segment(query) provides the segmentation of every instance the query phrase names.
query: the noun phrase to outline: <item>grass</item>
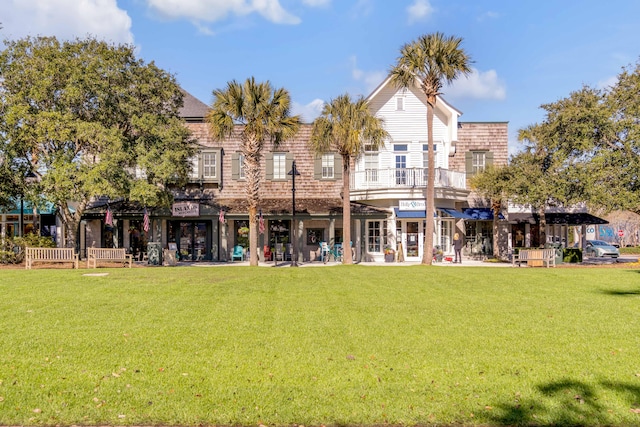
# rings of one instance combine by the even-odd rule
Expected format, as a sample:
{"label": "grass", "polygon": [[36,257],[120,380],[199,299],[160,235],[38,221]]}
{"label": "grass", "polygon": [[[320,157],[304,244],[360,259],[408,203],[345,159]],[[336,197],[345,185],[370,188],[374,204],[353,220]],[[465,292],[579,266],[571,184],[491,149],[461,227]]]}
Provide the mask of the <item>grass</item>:
{"label": "grass", "polygon": [[546,269],[339,266],[335,267],[290,269],[226,267],[196,268],[99,269],[108,277],[81,276],[88,270],[2,270],[0,274],[0,425],[353,425],[401,424],[406,425],[636,425],[640,423],[640,324],[637,320],[640,300],[639,270],[582,268]]}

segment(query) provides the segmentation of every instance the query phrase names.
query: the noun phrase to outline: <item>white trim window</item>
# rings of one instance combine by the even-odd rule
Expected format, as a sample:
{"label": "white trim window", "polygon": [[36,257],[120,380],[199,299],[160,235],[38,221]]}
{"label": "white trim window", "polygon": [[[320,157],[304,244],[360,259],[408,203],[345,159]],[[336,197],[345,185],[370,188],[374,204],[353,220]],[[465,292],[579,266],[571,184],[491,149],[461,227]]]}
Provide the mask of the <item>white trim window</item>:
{"label": "white trim window", "polygon": [[246,179],[245,170],[246,172],[245,158],[244,154],[240,153],[239,152],[238,161],[239,171],[238,175],[238,179],[242,180]]}
{"label": "white trim window", "polygon": [[332,179],[335,177],[334,168],[335,163],[333,154],[322,154],[322,179]]}
{"label": "white trim window", "polygon": [[273,153],[273,180],[282,180],[286,179],[287,175],[286,164],[286,153]]}
{"label": "white trim window", "polygon": [[367,222],[367,253],[380,253],[383,251],[384,227],[384,221],[380,220],[372,220]]}
{"label": "white trim window", "polygon": [[207,179],[213,179],[217,178],[218,173],[217,172],[217,152],[212,152],[202,151],[202,178]]}
{"label": "white trim window", "polygon": [[472,152],[472,174],[476,174],[484,171],[486,167],[486,152]]}

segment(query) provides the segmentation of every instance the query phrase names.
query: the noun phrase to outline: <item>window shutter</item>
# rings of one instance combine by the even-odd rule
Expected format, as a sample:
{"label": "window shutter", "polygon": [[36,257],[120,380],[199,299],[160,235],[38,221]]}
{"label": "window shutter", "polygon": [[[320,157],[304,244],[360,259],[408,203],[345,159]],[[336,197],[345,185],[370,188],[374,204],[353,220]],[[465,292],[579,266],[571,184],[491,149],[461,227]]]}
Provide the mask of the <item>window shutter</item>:
{"label": "window shutter", "polygon": [[343,163],[342,156],[338,153],[334,154],[334,177],[337,181],[342,179],[343,171]]}
{"label": "window shutter", "polygon": [[268,180],[273,180],[273,154],[272,152],[268,152],[265,156],[266,168],[265,178]]}
{"label": "window shutter", "polygon": [[314,179],[319,180],[323,179],[322,178],[322,155],[320,154],[321,155],[316,154],[314,158]]}
{"label": "window shutter", "polygon": [[465,165],[466,177],[468,178],[472,176],[473,162],[473,153],[471,152],[466,152],[465,155]]}
{"label": "window shutter", "polygon": [[236,152],[231,154],[231,161],[232,179],[235,180],[239,180],[240,176],[240,165],[239,161],[240,157],[240,154]]}
{"label": "window shutter", "polygon": [[494,153],[489,151],[485,153],[485,167],[488,167],[493,165],[494,157]]}

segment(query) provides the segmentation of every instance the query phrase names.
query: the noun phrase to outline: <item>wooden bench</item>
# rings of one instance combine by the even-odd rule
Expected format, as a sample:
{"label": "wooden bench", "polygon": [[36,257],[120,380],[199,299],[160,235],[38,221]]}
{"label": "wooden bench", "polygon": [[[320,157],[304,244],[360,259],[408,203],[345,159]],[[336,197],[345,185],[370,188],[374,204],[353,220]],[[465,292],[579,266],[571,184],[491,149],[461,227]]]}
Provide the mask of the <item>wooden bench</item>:
{"label": "wooden bench", "polygon": [[73,248],[45,248],[27,247],[25,250],[25,269],[31,269],[34,263],[38,262],[47,263],[72,263],[72,267],[79,269],[79,259]]}
{"label": "wooden bench", "polygon": [[124,248],[87,248],[87,268],[97,268],[97,264],[100,262],[122,262],[124,266],[127,262],[130,269],[132,266],[132,255],[126,253]]}
{"label": "wooden bench", "polygon": [[526,262],[528,266],[534,267],[535,266],[543,266],[546,262],[546,267],[549,268],[550,264],[556,267],[555,258],[556,256],[555,249],[551,248],[552,249],[532,249],[520,250],[519,253],[512,256],[512,267],[517,263],[519,267],[522,262]]}

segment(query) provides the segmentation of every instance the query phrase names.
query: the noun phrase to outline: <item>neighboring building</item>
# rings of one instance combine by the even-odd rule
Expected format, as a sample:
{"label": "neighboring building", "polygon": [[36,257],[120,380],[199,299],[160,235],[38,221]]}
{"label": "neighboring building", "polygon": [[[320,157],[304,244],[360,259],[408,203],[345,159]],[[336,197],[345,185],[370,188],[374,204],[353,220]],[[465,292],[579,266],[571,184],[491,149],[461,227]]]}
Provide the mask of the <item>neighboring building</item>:
{"label": "neighboring building", "polygon": [[[387,79],[368,98],[373,112],[384,120],[390,138],[381,150],[368,152],[353,165],[351,188],[352,216],[352,241],[356,261],[383,261],[385,249],[394,249],[399,260],[421,260],[426,217],[425,205],[427,150],[426,99],[419,91],[394,88]],[[248,246],[248,208],[245,195],[245,185],[238,133],[222,141],[215,141],[211,136],[205,119],[208,106],[186,93],[182,116],[200,146],[200,152],[193,159],[193,171],[187,186],[173,189],[175,202],[171,210],[148,207],[151,229],[140,237],[141,245],[156,241],[166,248],[175,245],[182,259],[228,261],[235,245]],[[259,235],[260,260],[277,244],[289,244],[296,238],[299,261],[316,260],[319,253],[319,242],[342,243],[342,159],[336,152],[317,156],[309,148],[311,125],[305,123],[295,138],[276,147],[265,146],[263,162],[260,210],[265,223],[265,232]],[[492,244],[491,211],[475,202],[467,185],[467,179],[491,164],[507,164],[507,123],[467,123],[458,121],[461,113],[439,97],[434,119],[434,147],[436,151],[436,234],[434,242],[446,253],[452,253],[452,238],[456,231],[465,233],[470,253],[487,254]],[[87,247],[132,247],[139,231],[143,229],[143,206],[119,201],[96,200],[83,217],[80,240],[82,255]],[[296,208],[297,230],[292,227],[291,164],[295,160],[300,175],[296,177]],[[104,225],[107,205],[113,214],[113,226]]]}

